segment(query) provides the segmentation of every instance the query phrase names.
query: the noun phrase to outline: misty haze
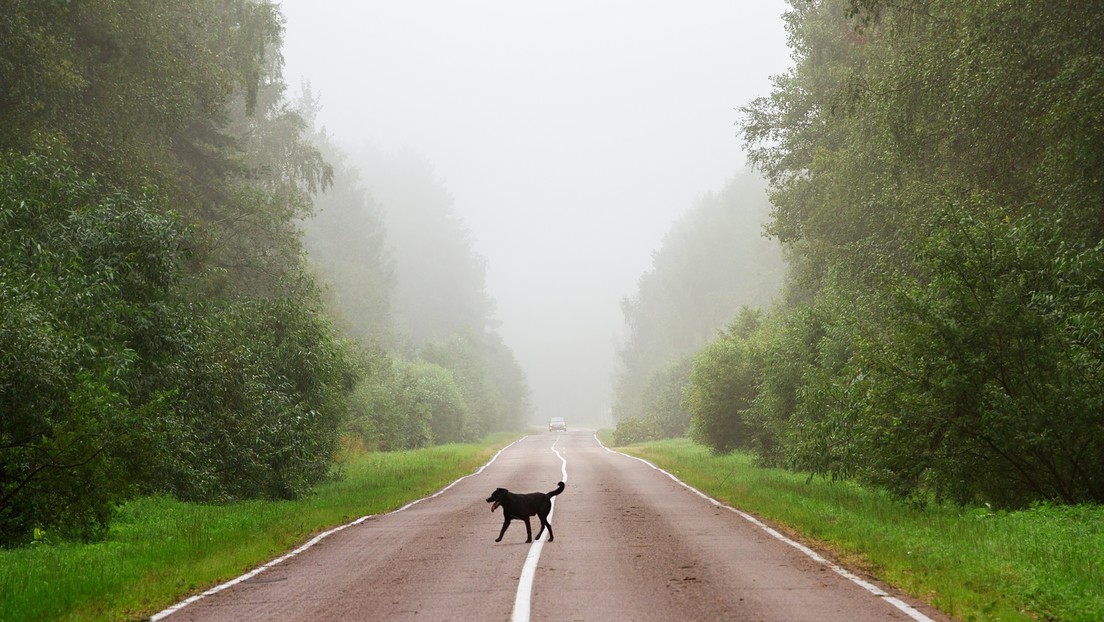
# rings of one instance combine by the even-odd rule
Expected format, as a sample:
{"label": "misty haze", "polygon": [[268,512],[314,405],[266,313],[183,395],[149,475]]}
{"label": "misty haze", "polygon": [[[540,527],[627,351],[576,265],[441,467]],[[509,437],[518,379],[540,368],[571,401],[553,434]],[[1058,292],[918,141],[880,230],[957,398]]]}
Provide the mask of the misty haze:
{"label": "misty haze", "polygon": [[[769,89],[769,77],[782,72],[789,62],[780,16],[786,6],[780,2],[740,6],[729,3],[559,3],[553,7],[451,2],[342,4],[291,1],[281,5],[288,20],[284,51],[288,84],[308,83],[319,101],[317,123],[362,174],[364,187],[382,207],[398,274],[396,295],[404,317],[417,314],[419,287],[429,288],[459,261],[484,261],[486,278],[469,285],[484,290],[495,327],[525,372],[532,401],[531,422],[559,415],[593,425],[610,425],[619,364],[617,353],[627,338],[621,300],[632,295],[670,229],[708,195],[722,191],[732,178],[748,174],[737,134],[738,108]],[[764,188],[748,187],[725,208],[742,214],[731,242],[748,250],[739,267],[748,278],[721,313],[730,314],[742,304],[762,305],[781,284],[779,264],[759,238],[769,209]],[[441,248],[418,226],[449,221],[467,249]],[[702,338],[711,336],[729,318],[709,316]],[[313,248],[340,241],[327,239],[320,226]],[[707,272],[718,267],[704,262],[695,268]],[[701,345],[700,340],[678,347],[681,351]]]}

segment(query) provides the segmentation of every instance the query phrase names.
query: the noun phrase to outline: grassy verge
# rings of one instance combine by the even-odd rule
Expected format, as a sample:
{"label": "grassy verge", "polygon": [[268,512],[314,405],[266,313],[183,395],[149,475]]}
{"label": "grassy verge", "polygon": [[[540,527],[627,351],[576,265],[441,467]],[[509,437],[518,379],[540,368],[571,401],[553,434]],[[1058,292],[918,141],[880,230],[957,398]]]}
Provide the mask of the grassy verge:
{"label": "grassy verge", "polygon": [[1000,512],[949,505],[917,508],[849,482],[835,482],[780,470],[756,468],[748,455],[716,456],[684,439],[629,446],[620,450],[646,459],[713,497],[774,522],[798,538],[827,549],[848,566],[859,568],[962,620],[1027,620],[1104,621],[1104,506],[1040,507],[1018,512]]}
{"label": "grassy verge", "polygon": [[414,451],[387,453],[347,452],[342,461],[342,477],[321,487],[309,498],[286,502],[252,502],[218,506],[190,504],[159,497],[135,499],[122,507],[106,541],[93,544],[41,544],[17,550],[0,550],[0,620],[132,620],[149,616],[187,595],[236,576],[302,543],[312,534],[366,515],[383,513],[431,493],[484,464],[497,450],[517,437],[501,435],[479,444],[443,446]]}

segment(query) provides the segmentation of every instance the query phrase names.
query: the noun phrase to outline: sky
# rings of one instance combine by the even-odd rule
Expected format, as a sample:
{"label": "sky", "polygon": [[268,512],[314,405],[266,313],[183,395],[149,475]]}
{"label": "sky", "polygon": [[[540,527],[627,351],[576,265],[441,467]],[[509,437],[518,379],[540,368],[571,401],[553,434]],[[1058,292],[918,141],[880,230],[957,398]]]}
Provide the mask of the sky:
{"label": "sky", "polygon": [[672,224],[708,192],[717,191],[746,165],[738,134],[739,108],[771,91],[771,79],[791,66],[781,15],[788,8],[782,0],[565,0],[541,3],[510,0],[283,0],[285,77],[294,95],[305,80],[322,103],[317,121],[341,144],[353,148],[366,142],[386,150],[413,149],[430,161],[453,197],[455,211],[471,231],[477,253],[486,259],[488,294],[495,300],[500,333],[526,373],[536,422],[560,415],[574,422],[610,425],[607,415],[619,345],[626,335],[620,301],[633,293]]}

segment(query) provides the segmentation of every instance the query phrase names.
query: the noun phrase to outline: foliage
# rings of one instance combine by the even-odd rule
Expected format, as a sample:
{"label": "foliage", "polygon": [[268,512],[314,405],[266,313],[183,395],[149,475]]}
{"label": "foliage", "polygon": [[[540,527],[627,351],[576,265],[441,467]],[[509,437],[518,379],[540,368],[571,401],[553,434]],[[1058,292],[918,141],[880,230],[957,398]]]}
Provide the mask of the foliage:
{"label": "foliage", "polygon": [[443,367],[423,361],[407,362],[378,352],[367,378],[360,383],[352,397],[351,430],[360,436],[368,446],[381,450],[397,450],[421,448],[429,445],[456,442],[462,437],[469,414],[469,407],[451,372]]}
{"label": "foliage", "polygon": [[659,440],[665,437],[656,418],[652,417],[628,417],[618,421],[612,435],[612,442],[616,445],[621,446],[650,441]]}
{"label": "foliage", "polygon": [[719,193],[705,195],[667,234],[661,248],[654,255],[652,269],[641,277],[635,295],[625,298],[621,304],[629,334],[619,356],[622,368],[617,376],[613,412],[615,419],[659,417],[665,437],[685,434],[688,422],[677,406],[681,385],[686,383],[688,364],[684,362],[717,334],[743,305],[766,306],[780,287],[784,267],[778,242],[764,238],[762,230],[769,208],[761,178],[746,172],[731,179]]}
{"label": "foliage", "polygon": [[[451,197],[426,160],[412,153],[387,154],[367,149],[347,158],[322,136],[317,142],[337,163],[337,185],[316,199],[322,211],[306,224],[307,246],[326,278],[331,281],[341,316],[338,321],[356,338],[383,346],[394,356],[426,369],[425,363],[445,369],[463,398],[462,428],[438,418],[427,438],[419,412],[409,411],[411,429],[401,434],[403,408],[414,404],[410,399],[388,398],[362,386],[360,402],[387,403],[379,417],[361,417],[361,422],[379,418],[376,428],[364,427],[366,436],[384,447],[414,447],[426,442],[448,442],[480,438],[493,431],[519,429],[528,415],[528,392],[523,371],[495,328],[492,302],[486,293],[484,261],[474,251],[471,237],[453,210]],[[407,390],[395,384],[400,381],[386,373],[380,376],[396,397]],[[410,383],[421,376],[405,376]]]}
{"label": "foliage", "polygon": [[[863,313],[862,297],[844,296],[842,288],[825,288],[809,302],[788,307],[785,314],[776,311],[758,323],[744,343],[744,357],[750,361],[755,374],[754,380],[748,380],[748,371],[735,375],[731,382],[750,404],[740,413],[747,441],[741,447],[755,451],[763,464],[843,476],[854,455],[856,431],[852,426],[853,390],[842,378],[850,370],[852,339],[871,316]],[[727,391],[722,384],[716,391]]]}
{"label": "foliage", "polygon": [[1099,245],[1088,249],[1063,242],[1061,225],[1034,219],[1011,221],[994,214],[986,218],[959,211],[946,214],[930,237],[918,278],[899,278],[897,310],[885,331],[860,349],[860,365],[869,372],[857,381],[866,392],[867,424],[873,431],[865,456],[875,469],[871,477],[900,492],[911,493],[922,486],[963,501],[985,500],[1018,507],[1036,498],[1071,503],[1104,499],[1099,477],[1104,471],[1104,399],[1099,390],[1104,364],[1099,341],[1104,322],[1097,307],[1104,284]]}
{"label": "foliage", "polygon": [[86,2],[39,2],[35,0],[5,0],[0,25],[3,33],[0,112],[6,121],[0,132],[0,147],[24,151],[33,147],[40,132],[58,136],[72,149],[77,167],[96,172],[121,188],[151,181],[164,188],[181,179],[180,173],[209,177],[195,180],[201,185],[216,171],[179,171],[179,161],[222,168],[224,164],[211,160],[215,147],[227,143],[219,134],[235,93],[253,110],[261,83],[265,56],[279,41],[280,27],[274,6],[250,0],[188,0],[152,6],[142,0],[94,0]]}
{"label": "foliage", "polygon": [[502,386],[524,387],[519,370],[511,357],[505,361],[513,365],[505,370],[515,374],[503,380],[496,377],[503,360],[490,357],[508,354],[508,350],[481,351],[477,342],[457,337],[445,343],[426,345],[421,358],[408,361],[380,349],[371,350],[364,356],[367,363],[366,373],[350,397],[350,429],[370,447],[387,451],[417,448],[438,444],[469,441],[486,431],[520,428],[520,417],[524,412],[524,394],[511,397],[500,392]]}
{"label": "foliage", "polygon": [[643,417],[654,421],[658,434],[657,438],[671,438],[685,436],[689,431],[691,415],[683,405],[684,392],[689,380],[693,359],[688,357],[653,373],[640,397],[641,410]]}
{"label": "foliage", "polygon": [[483,437],[492,431],[511,428],[511,414],[516,416],[517,410],[512,411],[489,372],[488,366],[491,362],[478,341],[463,337],[456,337],[445,342],[427,344],[422,351],[422,357],[426,360],[448,370],[454,378],[466,404],[469,415],[465,420],[461,433],[466,440]]}
{"label": "foliage", "polygon": [[[743,129],[753,160],[771,182],[774,213],[768,229],[788,246],[792,270],[784,299],[750,341],[763,369],[743,418],[762,460],[836,477],[857,477],[922,501],[933,495],[1019,508],[1039,499],[1073,503],[1104,500],[1102,375],[1099,314],[1102,183],[1097,166],[1104,155],[1098,98],[1104,91],[1103,7],[1038,2],[825,0],[794,3],[785,17],[796,66],[775,80],[774,92],[745,106]],[[748,395],[746,374],[732,364],[723,396],[734,399]],[[732,344],[722,344],[709,355],[717,362]]]}
{"label": "foliage", "polygon": [[430,428],[434,444],[446,444],[460,442],[463,438],[464,427],[469,415],[467,405],[464,401],[461,389],[456,385],[453,375],[446,369],[430,363],[420,362],[413,366],[412,382],[413,388],[418,394],[419,401],[425,404],[431,414],[430,419]]}
{"label": "foliage", "polygon": [[[765,463],[836,477],[857,477],[919,500],[933,493],[966,501],[1018,507],[1037,499],[1076,503],[1100,498],[1093,473],[1101,473],[1102,405],[1097,386],[1103,368],[1098,344],[1102,321],[1095,307],[1101,291],[1098,248],[1077,247],[1062,240],[1062,225],[1029,219],[977,218],[962,210],[950,211],[931,225],[926,247],[917,254],[915,274],[887,273],[878,290],[866,290],[836,275],[809,303],[791,307],[758,327],[750,342],[751,356],[761,362],[750,409],[729,406],[724,411],[739,411],[752,447]],[[738,399],[747,392],[746,374],[730,361],[739,360],[729,335],[706,348],[697,364],[723,379],[714,390],[724,399]],[[694,410],[696,425],[705,430],[711,411]],[[724,450],[713,434],[698,438],[711,447]]]}
{"label": "foliage", "polygon": [[690,437],[718,452],[724,452],[751,446],[752,440],[744,414],[754,400],[758,374],[757,361],[749,340],[760,321],[761,312],[744,307],[722,335],[703,349],[695,359],[684,395],[684,406],[692,415]]}
{"label": "foliage", "polygon": [[0,245],[0,397],[5,415],[0,430],[0,545],[24,543],[44,529],[52,537],[92,537],[102,534],[117,502],[139,491],[167,491],[186,498],[213,501],[256,496],[286,498],[302,494],[327,476],[356,367],[323,318],[312,279],[304,275],[297,220],[310,213],[309,195],[330,183],[332,171],[306,139],[307,121],[284,101],[279,54],[281,21],[274,5],[250,0],[194,0],[162,5],[139,2],[31,2],[8,0],[0,11],[0,151],[0,220],[6,233]]}
{"label": "foliage", "polygon": [[381,353],[373,362],[366,378],[359,383],[349,399],[350,417],[349,421],[350,431],[358,436],[372,450],[397,450],[427,446],[431,442],[430,413],[426,407],[418,408],[405,383],[404,362]]}
{"label": "foliage", "polygon": [[[335,313],[335,322],[351,337],[363,343],[393,348],[396,344],[392,301],[396,285],[394,260],[387,248],[387,238],[381,207],[364,185],[359,172],[328,135],[318,132],[313,142],[334,169],[333,185],[314,197],[315,214],[302,222],[304,247],[319,273],[329,286],[326,292]],[[304,106],[314,105],[307,94]]]}
{"label": "foliage", "polygon": [[789,307],[784,314],[775,309],[764,317],[752,337],[750,347],[760,359],[759,377],[752,404],[742,415],[751,435],[751,446],[763,465],[776,467],[787,464],[787,454],[792,446],[789,440],[789,430],[800,400],[805,369],[816,359],[816,347],[824,328],[822,314],[811,305]]}
{"label": "foliage", "polygon": [[173,444],[164,448],[152,462],[158,467],[150,490],[171,492],[179,498],[190,500],[229,500],[247,498],[291,499],[300,496],[328,476],[344,414],[346,392],[351,390],[357,376],[341,345],[335,341],[331,326],[300,300],[245,301],[210,307],[188,305],[186,321],[191,340],[181,344],[171,378],[178,399],[172,417],[162,423],[171,427]]}
{"label": "foliage", "polygon": [[490,432],[519,430],[525,426],[530,414],[530,406],[527,381],[525,373],[511,350],[504,342],[497,332],[484,333],[482,340],[483,367],[486,380],[494,389],[500,401],[501,406],[494,418],[487,419],[486,424]]}
{"label": "foliage", "polygon": [[[395,348],[392,269],[385,252],[383,217],[328,139],[312,130],[318,104],[308,93],[295,105],[287,101],[279,51],[283,28],[278,6],[263,0],[227,0],[42,2],[0,1],[0,146],[3,156],[2,260],[0,267],[0,403],[7,405],[0,435],[0,545],[24,543],[43,528],[53,537],[102,535],[115,503],[137,492],[163,492],[194,501],[300,497],[328,476],[346,413],[371,400],[350,398],[363,373],[382,370],[379,360],[342,343],[326,317],[357,318],[362,347],[377,342]],[[381,384],[368,392],[386,404],[382,442],[399,448],[453,440],[513,422],[524,414],[524,382],[502,342],[490,336],[472,345],[471,375],[415,361],[379,378]],[[420,333],[404,354],[414,354],[428,334],[445,342],[462,330],[481,337],[491,323],[481,268],[436,179],[415,176],[411,192],[436,199],[423,204],[437,219],[429,237],[418,238],[420,225],[404,229],[417,239],[403,240],[404,260],[421,255],[426,240],[454,252],[434,278],[411,279],[406,290],[424,293],[403,315]],[[314,200],[333,185],[338,172],[343,186],[320,205],[339,217],[327,226],[356,234],[365,242],[351,253],[317,254],[319,273],[360,291],[327,309],[305,259],[300,226],[314,214]],[[479,417],[473,419],[453,376],[461,378]],[[418,318],[424,296],[433,301],[428,323]]]}
{"label": "foliage", "polygon": [[131,395],[139,371],[138,352],[148,345],[164,295],[179,277],[177,259],[182,239],[173,220],[158,214],[155,200],[102,191],[92,179],[81,176],[65,164],[63,155],[0,156],[0,226],[6,233],[0,240],[0,409],[4,414],[0,422],[0,544],[27,539],[35,528],[47,528],[87,538],[103,531],[117,501],[129,493],[133,484],[118,458],[131,444],[142,445],[139,420],[164,412],[157,395]]}
{"label": "foliage", "polygon": [[443,342],[459,337],[478,339],[481,335],[494,332],[493,303],[486,291],[485,260],[476,253],[472,236],[454,210],[452,197],[430,162],[411,150],[389,153],[366,147],[354,153],[350,160],[360,170],[365,188],[380,205],[393,263],[395,290],[392,297],[395,326],[406,346],[405,354],[414,355],[424,344]]}

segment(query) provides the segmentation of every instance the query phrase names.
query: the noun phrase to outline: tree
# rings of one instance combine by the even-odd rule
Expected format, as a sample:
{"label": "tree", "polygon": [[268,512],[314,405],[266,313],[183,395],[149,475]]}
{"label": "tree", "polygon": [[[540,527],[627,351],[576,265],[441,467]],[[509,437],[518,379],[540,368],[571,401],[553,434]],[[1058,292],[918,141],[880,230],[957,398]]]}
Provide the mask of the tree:
{"label": "tree", "polygon": [[[227,119],[228,105],[237,92],[252,110],[261,81],[265,56],[279,42],[280,24],[275,6],[250,0],[189,0],[152,6],[140,0],[42,3],[28,0],[5,0],[0,25],[4,32],[2,54],[4,88],[0,108],[6,123],[0,133],[0,148],[30,150],[44,133],[62,140],[71,149],[76,167],[95,172],[120,188],[149,183],[167,188],[182,180],[181,174],[202,173],[205,152],[227,140],[219,131]],[[182,193],[169,192],[175,202],[201,188],[181,189]],[[180,170],[179,161],[190,160],[191,170]]]}
{"label": "tree", "polygon": [[422,447],[435,443],[451,443],[463,440],[464,427],[469,413],[463,394],[450,371],[438,365],[422,361],[408,362],[377,352],[373,357],[372,370],[358,387],[353,397],[353,414],[350,420],[353,430],[371,447],[382,450],[398,450]]}
{"label": "tree", "polygon": [[49,528],[56,534],[90,536],[102,531],[116,502],[133,493],[159,491],[205,501],[261,496],[284,498],[300,495],[326,476],[356,369],[323,316],[313,280],[303,269],[297,222],[310,211],[310,194],[329,184],[332,171],[306,139],[307,121],[285,102],[278,52],[282,27],[276,7],[251,0],[191,0],[168,4],[140,2],[31,2],[7,0],[0,9],[0,101],[4,236],[1,276],[4,355],[0,362],[0,400],[19,413],[1,424],[0,539],[16,544],[35,528]]}
{"label": "tree", "polygon": [[331,137],[319,132],[314,138],[315,144],[334,169],[334,184],[324,192],[315,195],[314,216],[303,221],[304,245],[328,286],[333,305],[339,313],[338,322],[347,333],[361,341],[394,348],[396,344],[392,302],[396,285],[395,265],[387,246],[387,238],[381,207],[364,186],[359,171],[353,167],[348,158],[333,142]]}
{"label": "tree", "polygon": [[435,177],[429,163],[414,153],[385,154],[366,148],[353,160],[360,165],[365,187],[380,204],[395,283],[392,314],[397,334],[395,351],[401,356],[423,360],[448,369],[463,393],[468,413],[462,438],[473,440],[493,431],[520,427],[528,413],[528,394],[523,372],[497,332],[492,300],[486,293],[484,260],[476,254],[470,235],[455,212],[443,181]]}
{"label": "tree", "polygon": [[735,449],[752,447],[752,438],[744,414],[755,398],[758,378],[758,363],[748,341],[762,318],[760,312],[745,307],[722,335],[703,349],[695,358],[690,373],[690,380],[684,392],[684,406],[691,414],[691,438],[719,452],[727,452]]}
{"label": "tree", "polygon": [[332,326],[322,318],[317,303],[300,296],[292,299],[241,300],[233,302],[185,302],[175,309],[177,320],[184,329],[171,346],[172,367],[162,367],[159,380],[174,391],[173,413],[160,421],[170,430],[160,451],[148,460],[157,467],[147,475],[145,490],[170,492],[179,498],[198,501],[228,501],[249,498],[287,499],[302,496],[327,477],[346,414],[346,397],[359,378],[347,349],[336,340]]}
{"label": "tree", "polygon": [[463,438],[468,441],[480,438],[493,431],[508,429],[510,417],[508,405],[488,372],[488,363],[480,344],[474,340],[463,337],[457,337],[445,342],[427,344],[420,353],[423,359],[450,371],[456,381],[470,415],[464,423]]}
{"label": "tree", "polygon": [[486,293],[485,260],[476,253],[470,234],[453,208],[453,200],[442,180],[438,178],[425,158],[411,151],[388,154],[366,147],[354,156],[366,187],[380,204],[394,263],[396,286],[393,299],[396,327],[415,351],[423,343],[445,341],[459,335],[477,336],[494,329],[493,302]]}
{"label": "tree", "polygon": [[1038,499],[1065,501],[1098,500],[1099,465],[1085,456],[1098,452],[1100,403],[1084,384],[1099,378],[1091,333],[1097,319],[1084,305],[1093,286],[1078,272],[1104,237],[1099,209],[1104,185],[1093,171],[1104,155],[1101,133],[1087,129],[1102,117],[1094,102],[1104,91],[1101,7],[1035,2],[827,0],[795,3],[786,18],[796,65],[776,80],[773,93],[746,106],[743,130],[755,162],[771,182],[774,216],[769,229],[790,248],[793,270],[777,323],[767,339],[767,370],[748,420],[776,426],[774,456],[795,467],[838,476],[858,476],[906,495],[937,495],[1016,506]]}
{"label": "tree", "polygon": [[0,156],[0,226],[6,233],[0,240],[0,409],[4,414],[0,421],[0,545],[26,540],[34,528],[56,529],[58,534],[89,538],[103,532],[117,502],[132,493],[138,480],[123,459],[148,442],[143,421],[166,414],[161,393],[135,394],[130,388],[139,383],[140,355],[155,337],[164,297],[179,279],[182,237],[174,220],[160,215],[155,199],[110,192],[66,165],[63,151],[43,154]]}
{"label": "tree", "polygon": [[867,373],[861,380],[871,436],[864,455],[869,466],[867,477],[906,495],[925,490],[967,502],[987,501],[1004,506],[1019,506],[1039,498],[1068,504],[1104,500],[1099,478],[1104,469],[1104,401],[1098,389],[1104,362],[1098,340],[1104,320],[1093,307],[1102,290],[1099,249],[1067,244],[1063,228],[1047,221],[1015,222],[992,216],[978,219],[965,210],[950,212],[930,236],[919,277],[898,276],[898,315],[857,353]]}
{"label": "tree", "polygon": [[[669,375],[672,369],[688,370],[688,366],[677,367],[675,363],[690,357],[730,321],[742,305],[766,306],[779,291],[784,270],[780,247],[775,242],[764,237],[762,227],[769,210],[762,181],[752,174],[733,177],[720,193],[706,195],[666,235],[663,245],[654,255],[652,269],[641,277],[636,295],[621,302],[629,333],[626,342],[619,354],[622,368],[618,376],[614,413],[617,419],[649,416],[649,394],[665,390],[656,385],[679,381]],[[671,420],[660,427],[673,431],[684,428]]]}

